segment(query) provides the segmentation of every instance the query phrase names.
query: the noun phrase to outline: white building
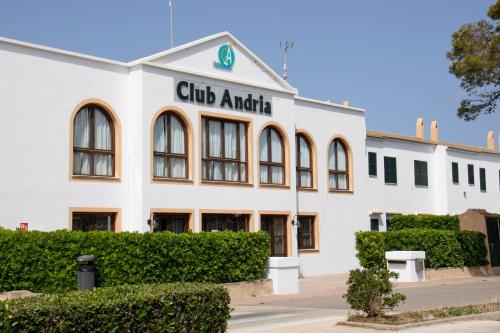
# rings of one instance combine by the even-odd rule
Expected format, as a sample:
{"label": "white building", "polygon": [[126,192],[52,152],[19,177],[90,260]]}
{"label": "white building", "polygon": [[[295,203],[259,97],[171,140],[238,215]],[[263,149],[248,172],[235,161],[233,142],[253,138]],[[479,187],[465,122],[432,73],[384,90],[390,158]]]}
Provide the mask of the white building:
{"label": "white building", "polygon": [[[354,231],[370,229],[370,217],[379,219],[383,230],[387,213],[460,213],[471,207],[495,211],[499,193],[500,154],[495,151],[380,133],[366,132],[364,111],[358,108],[305,98],[229,33],[221,33],[128,63],[124,63],[0,38],[0,108],[3,120],[0,124],[0,140],[5,162],[0,165],[0,208],[4,214],[0,226],[13,229],[28,222],[30,230],[81,229],[110,229],[116,231],[170,230],[176,232],[225,230],[267,230],[272,236],[273,255],[300,256],[301,273],[308,275],[344,272],[355,266]],[[424,187],[413,185],[413,160],[426,161],[428,185]],[[384,179],[384,156],[397,158],[397,185],[387,185]],[[377,153],[377,177],[368,176],[368,152]],[[451,162],[459,162],[459,185],[452,184]],[[479,191],[480,167],[486,170],[487,193]],[[474,164],[475,185],[467,185],[466,167]]]}

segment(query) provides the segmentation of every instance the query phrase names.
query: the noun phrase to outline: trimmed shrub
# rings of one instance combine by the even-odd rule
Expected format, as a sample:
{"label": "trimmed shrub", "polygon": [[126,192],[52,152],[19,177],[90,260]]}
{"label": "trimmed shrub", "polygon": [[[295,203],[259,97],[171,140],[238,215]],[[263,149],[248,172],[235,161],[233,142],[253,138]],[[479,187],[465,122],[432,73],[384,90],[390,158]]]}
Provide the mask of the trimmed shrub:
{"label": "trimmed shrub", "polygon": [[458,216],[442,215],[398,215],[392,217],[390,221],[390,230],[388,231],[393,231],[405,229],[429,229],[446,230],[450,230],[459,231],[459,221]]}
{"label": "trimmed shrub", "polygon": [[418,229],[407,229],[405,230],[394,231],[385,233],[384,242],[384,248],[388,251],[398,250],[415,251],[425,251],[426,255],[425,266],[429,268],[450,267],[464,267],[464,260],[461,253],[460,244],[457,239],[457,232],[444,230]]}
{"label": "trimmed shrub", "polygon": [[375,268],[382,268],[386,266],[384,243],[384,235],[386,234],[376,231],[361,231],[355,233],[356,241],[357,256],[361,266],[368,269]]}
{"label": "trimmed shrub", "polygon": [[393,291],[393,285],[390,279],[399,277],[397,273],[391,272],[386,269],[362,269],[351,270],[347,283],[348,287],[347,293],[342,296],[350,305],[352,309],[363,311],[369,317],[381,317],[387,309],[393,310],[399,302],[406,300],[406,295],[399,293]]}
{"label": "trimmed shrub", "polygon": [[225,332],[230,313],[230,298],[226,289],[219,285],[203,284],[153,284],[151,285],[126,285],[81,292],[71,292],[64,294],[47,294],[39,297],[0,302],[0,331],[7,332],[151,332]]}
{"label": "trimmed shrub", "polygon": [[460,244],[461,248],[461,253],[463,257],[465,266],[477,266],[486,265],[488,262],[486,258],[487,254],[487,251],[485,243],[485,235],[479,232],[471,231],[462,231],[457,233],[457,239]]}
{"label": "trimmed shrub", "polygon": [[254,280],[262,278],[269,253],[269,235],[264,232],[247,233],[243,232],[194,233],[174,234],[169,232],[153,233],[70,232],[66,231],[44,232],[27,232],[0,230],[0,291],[17,290],[24,289],[36,292],[56,292],[76,290],[76,257],[86,254],[96,255],[97,276],[97,286],[103,287],[127,284],[184,282],[206,282],[221,283]]}

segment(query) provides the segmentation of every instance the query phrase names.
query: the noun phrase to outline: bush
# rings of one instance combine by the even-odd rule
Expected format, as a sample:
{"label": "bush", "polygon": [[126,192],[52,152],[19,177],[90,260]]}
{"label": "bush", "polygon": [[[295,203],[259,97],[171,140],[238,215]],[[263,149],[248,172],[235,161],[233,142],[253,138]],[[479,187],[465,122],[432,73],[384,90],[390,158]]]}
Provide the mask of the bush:
{"label": "bush", "polygon": [[462,231],[457,233],[457,239],[460,244],[461,248],[461,253],[463,257],[465,266],[477,266],[486,265],[488,262],[486,258],[487,252],[485,242],[485,235],[479,232],[469,231]]}
{"label": "bush", "polygon": [[184,282],[207,282],[220,283],[253,280],[262,278],[269,253],[269,236],[266,232],[247,233],[241,232],[195,233],[175,234],[167,232],[163,233],[152,233],[70,232],[66,231],[44,232],[24,232],[5,230],[0,230],[0,291],[25,289],[37,292],[56,292],[76,290],[76,258],[83,254],[96,255],[97,277],[97,286],[103,287],[125,284]]}
{"label": "bush", "polygon": [[427,229],[448,230],[459,231],[459,221],[458,216],[442,215],[398,215],[391,218],[390,223],[390,231],[400,230],[405,229]]}
{"label": "bush", "polygon": [[486,262],[486,248],[483,235],[481,233],[469,231],[456,231],[421,229],[404,229],[406,230],[393,231],[382,233],[374,231],[356,232],[356,242],[357,256],[362,267],[369,268],[381,268],[386,267],[385,258],[385,251],[426,251],[425,267],[430,268],[476,266],[484,265]]}
{"label": "bush", "polygon": [[381,317],[387,309],[393,310],[398,303],[405,300],[406,296],[400,293],[394,292],[392,283],[389,279],[398,277],[398,273],[390,272],[385,269],[361,269],[351,270],[347,283],[348,287],[347,293],[342,296],[350,305],[352,309],[363,311],[369,317]]}
{"label": "bush", "polygon": [[47,294],[39,297],[0,302],[0,331],[5,332],[190,332],[225,332],[227,321],[230,316],[230,299],[227,290],[221,286],[206,284],[155,284],[151,285],[128,285],[106,288],[100,288],[93,291],[71,292],[64,294]]}

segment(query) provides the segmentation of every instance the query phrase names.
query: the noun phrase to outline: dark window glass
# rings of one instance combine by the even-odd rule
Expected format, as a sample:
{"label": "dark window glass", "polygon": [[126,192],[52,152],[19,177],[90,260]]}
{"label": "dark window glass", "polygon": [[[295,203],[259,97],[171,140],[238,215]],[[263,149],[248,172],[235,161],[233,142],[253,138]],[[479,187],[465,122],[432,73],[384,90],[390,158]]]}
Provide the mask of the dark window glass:
{"label": "dark window glass", "polygon": [[309,141],[303,134],[297,134],[296,137],[296,180],[298,188],[312,188],[312,161],[311,146]]}
{"label": "dark window glass", "polygon": [[177,178],[186,179],[188,176],[188,141],[186,128],[184,122],[172,112],[165,112],[157,118],[154,127],[154,137],[153,152],[154,158],[153,163],[154,177],[167,178]]}
{"label": "dark window glass", "polygon": [[486,191],[486,175],[485,168],[481,168],[479,169],[480,173],[480,190],[482,191]]}
{"label": "dark window glass", "polygon": [[314,239],[315,225],[315,216],[300,216],[299,219],[300,225],[297,230],[298,232],[298,249],[314,249],[315,247]]}
{"label": "dark window glass", "polygon": [[456,162],[452,162],[452,180],[454,184],[459,184],[459,172],[458,163]]}
{"label": "dark window glass", "polygon": [[369,152],[368,155],[369,173],[370,176],[377,176],[377,154],[374,152]]}
{"label": "dark window glass", "polygon": [[202,221],[202,231],[208,232],[217,231],[223,231],[230,230],[235,232],[242,231],[248,231],[248,225],[249,217],[248,215],[232,214],[203,214]]}
{"label": "dark window glass", "polygon": [[425,161],[420,161],[414,160],[415,185],[420,186],[428,186],[428,179],[427,162]]}
{"label": "dark window glass", "polygon": [[116,213],[73,213],[72,220],[72,230],[77,231],[82,231],[86,232],[91,231],[115,231],[115,223]]}
{"label": "dark window glass", "polygon": [[79,110],[74,119],[73,128],[73,175],[103,176],[114,177],[114,159],[115,153],[114,130],[113,122],[106,111],[100,107],[95,105],[89,105]]}
{"label": "dark window glass", "polygon": [[474,185],[475,182],[474,177],[474,166],[472,164],[468,164],[468,181],[469,185]]}
{"label": "dark window glass", "polygon": [[262,215],[261,218],[261,230],[268,232],[270,236],[271,242],[270,241],[271,249],[271,255],[276,257],[281,256],[286,256],[286,216]]}
{"label": "dark window glass", "polygon": [[202,117],[202,180],[234,182],[247,182],[247,134],[247,123],[220,119]]}
{"label": "dark window glass", "polygon": [[370,221],[370,227],[372,231],[379,231],[379,219],[377,218],[371,218]]}
{"label": "dark window glass", "polygon": [[188,214],[155,214],[154,217],[155,222],[156,222],[154,231],[156,232],[169,231],[175,233],[182,233],[188,231]]}
{"label": "dark window glass", "polygon": [[392,184],[397,184],[397,169],[396,158],[394,157],[389,157],[385,156],[384,159],[384,169],[385,183]]}

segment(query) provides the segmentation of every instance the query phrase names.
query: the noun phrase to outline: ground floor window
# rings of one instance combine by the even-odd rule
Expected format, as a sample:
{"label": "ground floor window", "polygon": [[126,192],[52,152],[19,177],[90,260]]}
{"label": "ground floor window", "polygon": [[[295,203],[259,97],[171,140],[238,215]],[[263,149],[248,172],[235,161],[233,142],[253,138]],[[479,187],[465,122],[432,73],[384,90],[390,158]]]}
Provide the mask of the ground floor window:
{"label": "ground floor window", "polygon": [[271,244],[271,256],[276,257],[282,256],[286,256],[286,222],[287,218],[286,216],[270,215],[261,215],[261,230],[266,231],[270,236]]}
{"label": "ground floor window", "polygon": [[106,212],[92,213],[80,212],[78,213],[73,213],[72,218],[72,230],[77,231],[115,231],[115,227],[116,213],[104,213]]}
{"label": "ground floor window", "polygon": [[315,222],[315,216],[298,216],[299,225],[297,229],[298,235],[298,249],[315,249],[316,244],[315,243],[315,233],[316,229]]}
{"label": "ground floor window", "polygon": [[154,216],[155,226],[154,231],[157,232],[169,231],[175,233],[182,233],[187,232],[189,228],[188,229],[189,214],[162,213],[155,213]]}
{"label": "ground floor window", "polygon": [[202,231],[210,232],[215,231],[220,231],[231,230],[236,232],[241,231],[248,231],[249,218],[249,214],[202,214]]}
{"label": "ground floor window", "polygon": [[377,218],[371,218],[370,221],[370,230],[375,231],[379,231],[379,219]]}

